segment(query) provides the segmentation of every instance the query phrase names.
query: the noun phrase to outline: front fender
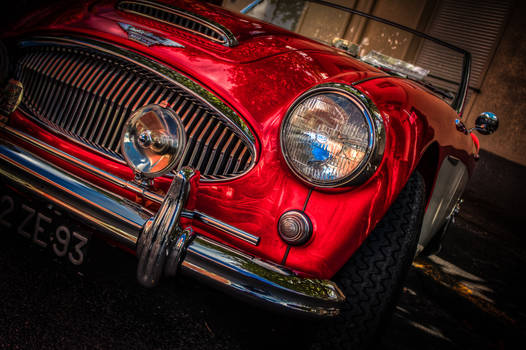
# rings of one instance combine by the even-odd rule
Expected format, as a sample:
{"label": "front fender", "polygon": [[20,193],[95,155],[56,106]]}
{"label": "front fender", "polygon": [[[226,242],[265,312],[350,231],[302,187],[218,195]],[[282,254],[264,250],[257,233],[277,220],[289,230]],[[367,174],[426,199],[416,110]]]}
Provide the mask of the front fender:
{"label": "front fender", "polygon": [[[439,155],[427,173],[430,178],[427,182],[433,189],[437,175],[437,171],[444,158],[453,156],[464,164],[469,174],[474,166],[473,160],[474,146],[469,136],[456,131],[454,121],[457,115],[447,104],[413,84],[397,78],[378,77],[355,85],[376,104],[384,120],[386,135],[386,146],[383,160],[377,172],[364,184],[350,189],[345,192],[325,192],[313,190],[305,206],[305,211],[312,221],[314,228],[313,238],[307,246],[291,247],[286,260],[286,266],[323,278],[331,278],[360,246],[384,215],[404,186],[431,144],[438,144]],[[429,215],[436,209],[430,208]]]}

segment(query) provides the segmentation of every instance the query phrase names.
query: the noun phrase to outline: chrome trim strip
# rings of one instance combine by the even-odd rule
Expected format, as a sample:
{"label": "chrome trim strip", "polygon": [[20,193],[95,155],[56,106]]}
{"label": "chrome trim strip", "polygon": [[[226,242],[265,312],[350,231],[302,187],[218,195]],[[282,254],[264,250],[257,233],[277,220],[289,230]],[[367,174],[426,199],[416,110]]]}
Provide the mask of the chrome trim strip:
{"label": "chrome trim strip", "polygon": [[[1,129],[8,134],[32,145],[44,151],[107,181],[124,189],[129,190],[151,201],[161,204],[164,198],[163,196],[145,189],[132,182],[127,181],[92,165],[68,154],[37,139],[5,124]],[[208,215],[198,212],[184,210],[182,216],[194,219],[211,226],[227,234],[256,246],[259,244],[260,238],[256,236],[236,228]]]}
{"label": "chrome trim strip", "polygon": [[89,183],[46,162],[18,147],[1,139],[0,144],[0,173],[8,182],[20,186],[45,199],[61,207],[97,229],[109,234],[111,238],[131,248],[135,246],[136,238],[146,220],[153,214],[135,203]]}
{"label": "chrome trim strip", "polygon": [[[117,6],[119,10],[147,18],[188,31],[194,34],[208,39],[224,46],[231,47],[238,45],[237,40],[232,32],[220,24],[204,17],[179,8],[174,7],[168,4],[163,4],[151,1],[143,0],[136,0],[134,1],[120,1]],[[162,11],[168,12],[178,16],[184,17],[201,25],[208,28],[220,36],[222,40],[216,38],[205,33],[180,25],[162,19],[148,14],[129,9],[123,8],[122,4],[136,4],[145,6]]]}
{"label": "chrome trim strip", "polygon": [[[237,296],[274,309],[306,315],[319,316],[333,316],[338,314],[345,297],[336,284],[332,281],[298,277],[295,273],[281,266],[264,261],[199,235],[195,235],[188,245],[181,267],[183,273]],[[6,140],[0,140],[0,176],[9,183],[27,190],[32,194],[39,196],[61,207],[66,211],[84,220],[85,224],[93,227],[110,238],[134,250],[140,233],[154,214],[132,202],[88,183],[39,158]]]}
{"label": "chrome trim strip", "polygon": [[[132,63],[150,72],[159,76],[168,82],[176,85],[188,93],[194,95],[203,103],[218,114],[216,115],[230,126],[232,131],[236,133],[239,137],[243,138],[250,150],[253,156],[250,166],[242,173],[235,176],[229,176],[226,180],[232,180],[240,177],[251,171],[257,162],[257,154],[255,145],[256,139],[248,126],[239,115],[208,90],[202,87],[186,76],[162,64],[121,47],[103,42],[84,38],[80,39],[67,37],[53,37],[43,36],[21,41],[18,44],[23,47],[50,45],[57,45],[83,47],[90,48],[119,58]],[[225,179],[203,179],[202,182],[218,182],[225,181]],[[102,152],[94,147],[93,149],[107,156],[108,152]],[[72,139],[73,141],[78,142],[78,140]]]}
{"label": "chrome trim strip", "polygon": [[195,220],[196,219],[201,222],[217,229],[221,231],[229,234],[242,240],[256,246],[259,244],[260,238],[251,234],[236,228],[236,227],[227,224],[205,214],[194,210],[193,216]]}
{"label": "chrome trim strip", "polygon": [[345,296],[334,282],[327,280],[312,279],[299,277],[289,270],[273,263],[266,262],[223,245],[201,236],[196,236],[189,246],[187,252],[186,257],[181,266],[183,273],[194,277],[203,282],[224,290],[248,301],[263,303],[270,308],[305,315],[305,314],[324,317],[338,315],[341,303],[345,300]]}
{"label": "chrome trim strip", "polygon": [[80,168],[107,181],[124,189],[130,190],[137,194],[155,202],[160,203],[163,201],[163,197],[160,195],[144,189],[132,182],[127,181],[92,165],[66,153],[39,140],[18,130],[6,125],[2,129],[9,134],[18,138],[27,143]]}

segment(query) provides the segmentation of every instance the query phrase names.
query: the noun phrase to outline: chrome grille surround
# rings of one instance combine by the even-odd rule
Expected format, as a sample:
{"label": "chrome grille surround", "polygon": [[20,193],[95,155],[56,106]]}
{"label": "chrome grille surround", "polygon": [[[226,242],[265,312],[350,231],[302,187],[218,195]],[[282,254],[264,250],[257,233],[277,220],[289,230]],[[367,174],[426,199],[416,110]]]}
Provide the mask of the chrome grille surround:
{"label": "chrome grille surround", "polygon": [[18,43],[23,52],[17,64],[16,74],[27,89],[21,107],[26,114],[47,128],[60,133],[69,139],[81,143],[122,163],[119,140],[123,124],[134,109],[146,104],[166,101],[182,118],[188,135],[189,149],[183,162],[200,170],[202,182],[229,180],[243,175],[252,169],[256,160],[255,138],[248,127],[238,115],[210,92],[180,73],[163,65],[128,50],[101,42],[85,39],[41,37]]}
{"label": "chrome grille surround", "polygon": [[158,21],[168,25],[183,29],[213,42],[229,47],[234,46],[238,44],[234,35],[227,29],[221,25],[208,19],[178,8],[165,4],[144,0],[125,0],[118,3],[116,8],[122,11]]}

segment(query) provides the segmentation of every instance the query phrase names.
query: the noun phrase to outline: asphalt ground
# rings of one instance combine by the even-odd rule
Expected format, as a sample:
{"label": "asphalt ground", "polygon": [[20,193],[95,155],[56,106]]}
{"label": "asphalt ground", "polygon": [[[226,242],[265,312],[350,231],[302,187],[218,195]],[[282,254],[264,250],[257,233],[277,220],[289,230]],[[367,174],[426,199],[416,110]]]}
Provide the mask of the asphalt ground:
{"label": "asphalt ground", "polygon": [[[0,259],[0,348],[14,349],[295,349],[309,345],[310,335],[317,326],[317,322],[297,320],[266,312],[231,298],[189,279],[181,278],[166,281],[154,289],[141,288],[135,281],[135,258],[116,249],[96,244],[89,248],[90,258],[85,266],[79,270],[56,258],[12,232],[3,231],[0,235],[1,252]],[[428,258],[417,258],[410,271],[394,314],[378,344],[378,349],[498,349],[517,348],[515,342],[524,340],[526,333],[526,308],[524,296],[526,288],[526,243],[521,231],[509,226],[508,221],[494,215],[491,207],[467,199],[462,212],[446,238],[441,252]]]}

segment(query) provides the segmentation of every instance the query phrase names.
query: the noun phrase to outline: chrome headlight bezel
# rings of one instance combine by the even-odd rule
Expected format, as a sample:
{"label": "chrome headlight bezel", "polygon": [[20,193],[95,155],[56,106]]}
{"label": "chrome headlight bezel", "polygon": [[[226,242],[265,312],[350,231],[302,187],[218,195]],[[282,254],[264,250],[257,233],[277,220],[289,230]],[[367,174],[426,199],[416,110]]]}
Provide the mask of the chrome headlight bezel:
{"label": "chrome headlight bezel", "polygon": [[[296,99],[287,112],[281,123],[280,130],[280,143],[282,155],[290,170],[300,179],[311,186],[323,188],[332,188],[350,186],[362,184],[370,178],[378,168],[383,158],[385,147],[385,129],[383,120],[378,109],[372,101],[360,91],[349,85],[338,83],[326,83],[314,87],[309,90]],[[318,95],[327,93],[338,94],[345,97],[359,108],[362,113],[367,124],[369,141],[367,147],[366,154],[358,166],[348,175],[337,181],[323,181],[307,177],[295,168],[287,152],[285,144],[285,127],[297,107],[305,100]]]}

